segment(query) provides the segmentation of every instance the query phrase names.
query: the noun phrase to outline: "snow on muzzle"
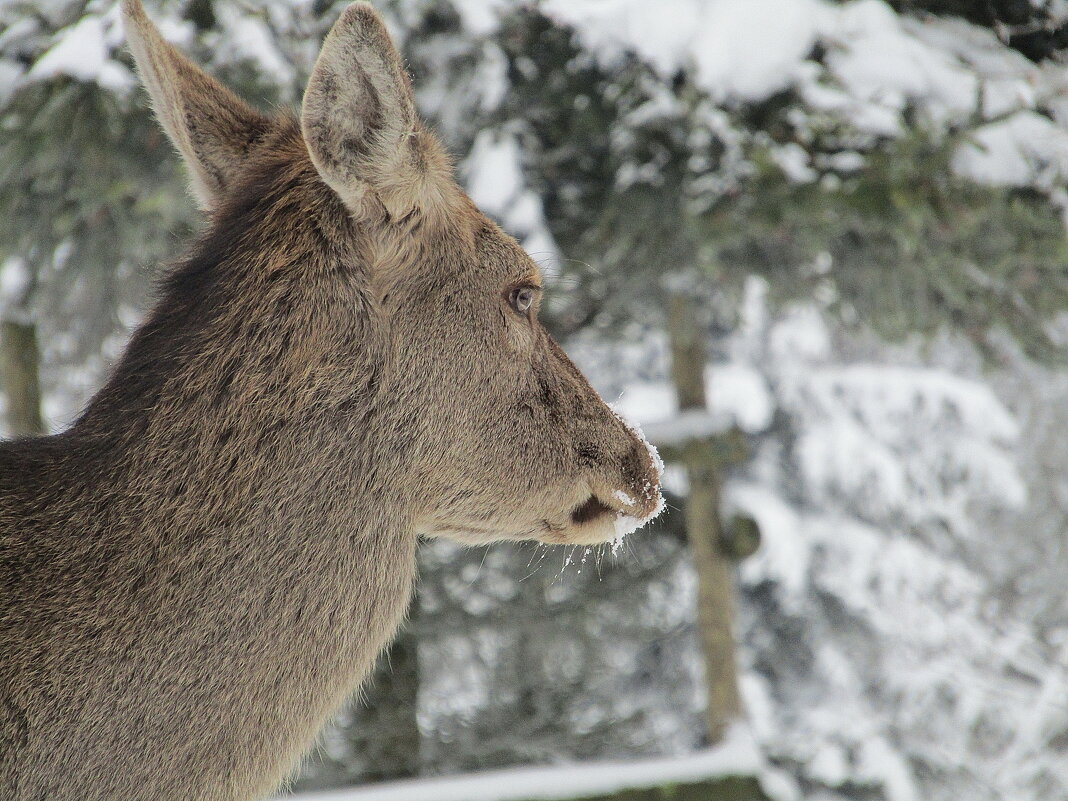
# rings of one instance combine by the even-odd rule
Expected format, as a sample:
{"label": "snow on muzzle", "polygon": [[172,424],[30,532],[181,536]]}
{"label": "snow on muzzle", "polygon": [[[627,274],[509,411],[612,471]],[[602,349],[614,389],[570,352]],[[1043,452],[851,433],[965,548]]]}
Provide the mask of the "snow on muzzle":
{"label": "snow on muzzle", "polygon": [[[656,449],[648,440],[636,422],[628,418],[618,406],[607,404],[612,412],[646,451],[655,475],[655,482],[647,478],[638,478],[634,485],[626,489],[615,489],[612,494],[616,503],[614,525],[615,536],[612,542],[613,553],[619,550],[625,537],[655,519],[665,509],[665,502],[661,490],[661,481],[664,470],[664,465]],[[608,507],[604,502],[600,502],[602,506]]]}

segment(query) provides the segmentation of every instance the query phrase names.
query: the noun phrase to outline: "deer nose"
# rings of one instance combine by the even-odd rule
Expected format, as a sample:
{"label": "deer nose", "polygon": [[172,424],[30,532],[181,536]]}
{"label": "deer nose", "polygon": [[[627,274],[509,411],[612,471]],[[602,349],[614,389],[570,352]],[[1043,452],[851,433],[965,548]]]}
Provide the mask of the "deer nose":
{"label": "deer nose", "polygon": [[623,458],[621,468],[622,485],[614,494],[615,498],[629,508],[628,513],[636,517],[646,517],[655,513],[661,504],[659,459],[644,441],[636,441]]}

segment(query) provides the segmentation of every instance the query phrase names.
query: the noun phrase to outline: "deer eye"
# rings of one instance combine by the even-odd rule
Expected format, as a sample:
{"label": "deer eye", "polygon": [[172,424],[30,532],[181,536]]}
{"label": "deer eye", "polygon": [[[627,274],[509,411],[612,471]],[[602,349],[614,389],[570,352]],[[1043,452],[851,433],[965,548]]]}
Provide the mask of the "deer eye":
{"label": "deer eye", "polygon": [[533,303],[536,290],[531,287],[516,287],[511,290],[508,297],[509,305],[518,313],[525,316],[529,314],[529,311]]}

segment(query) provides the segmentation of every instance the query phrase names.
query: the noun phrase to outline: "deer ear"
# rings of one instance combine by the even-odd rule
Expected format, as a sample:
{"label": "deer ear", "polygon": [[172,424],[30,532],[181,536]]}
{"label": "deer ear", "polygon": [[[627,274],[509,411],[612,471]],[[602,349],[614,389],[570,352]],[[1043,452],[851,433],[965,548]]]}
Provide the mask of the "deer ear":
{"label": "deer ear", "polygon": [[373,194],[394,220],[415,211],[429,212],[437,205],[447,202],[456,192],[448,159],[432,134],[424,128],[417,118],[410,80],[384,26],[369,3],[357,1],[348,6],[325,39],[304,96],[301,125],[312,161],[324,181],[336,192],[354,215],[363,215],[369,191]]}
{"label": "deer ear", "polygon": [[159,122],[190,170],[191,188],[202,209],[214,208],[231,184],[250,149],[268,130],[270,121],[194,64],[174,46],[167,42],[146,15],[140,0],[123,0],[122,7],[125,32],[141,78],[150,96]]}

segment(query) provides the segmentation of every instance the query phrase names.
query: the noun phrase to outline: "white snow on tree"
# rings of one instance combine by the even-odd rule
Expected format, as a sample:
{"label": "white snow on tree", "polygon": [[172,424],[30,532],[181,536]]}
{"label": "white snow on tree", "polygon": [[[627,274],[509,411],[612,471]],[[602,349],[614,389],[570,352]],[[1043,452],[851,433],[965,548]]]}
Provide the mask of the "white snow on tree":
{"label": "white snow on tree", "polygon": [[735,352],[761,366],[792,436],[765,443],[746,475],[727,487],[729,502],[751,513],[761,524],[764,548],[740,570],[748,604],[743,638],[747,693],[759,737],[774,760],[798,766],[799,787],[821,786],[829,796],[854,797],[857,787],[870,786],[890,801],[950,798],[1049,798],[1065,796],[1068,758],[1048,746],[1068,721],[1065,708],[1048,704],[1049,686],[1061,687],[1068,678],[1023,624],[996,614],[984,576],[961,559],[962,542],[991,535],[981,527],[989,509],[1019,509],[1027,497],[1011,451],[1019,431],[1013,418],[985,385],[930,368],[835,363],[827,328],[813,309],[797,308],[762,330],[749,328]]}

